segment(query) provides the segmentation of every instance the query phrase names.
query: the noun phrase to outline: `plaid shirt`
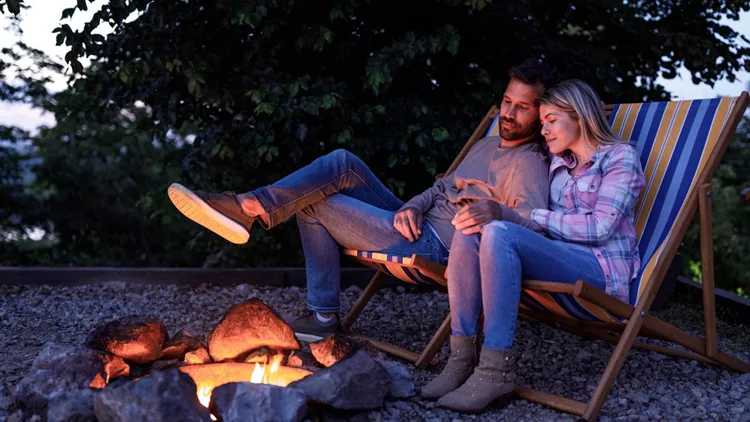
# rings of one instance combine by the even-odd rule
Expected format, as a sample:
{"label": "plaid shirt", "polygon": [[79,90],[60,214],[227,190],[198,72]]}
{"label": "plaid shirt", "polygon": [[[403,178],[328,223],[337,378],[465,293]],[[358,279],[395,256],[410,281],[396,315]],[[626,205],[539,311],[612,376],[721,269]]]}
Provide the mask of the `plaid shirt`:
{"label": "plaid shirt", "polygon": [[[638,154],[631,146],[621,143],[611,146],[599,146],[593,157],[563,190],[565,212],[555,212],[543,209],[534,209],[530,217],[546,231],[552,238],[585,246],[596,256],[606,277],[606,293],[628,303],[630,284],[641,268],[634,225],[634,209],[645,182]],[[575,167],[575,159],[570,155],[553,157],[550,168],[550,181],[559,172]]]}

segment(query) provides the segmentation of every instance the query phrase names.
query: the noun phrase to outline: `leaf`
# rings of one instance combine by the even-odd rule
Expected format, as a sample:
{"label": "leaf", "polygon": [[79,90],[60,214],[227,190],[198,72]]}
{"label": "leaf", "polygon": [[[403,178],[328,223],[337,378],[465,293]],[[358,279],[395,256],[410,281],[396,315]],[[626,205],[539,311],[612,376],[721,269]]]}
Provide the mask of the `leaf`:
{"label": "leaf", "polygon": [[197,83],[197,82],[195,79],[191,78],[188,82],[188,89],[189,93],[194,94],[196,89]]}
{"label": "leaf", "polygon": [[62,14],[61,19],[64,19],[72,17],[76,9],[74,8],[67,8],[62,11]]}
{"label": "leaf", "polygon": [[222,144],[221,143],[217,143],[213,145],[209,152],[209,157],[213,157],[221,150],[222,146]]}
{"label": "leaf", "polygon": [[71,61],[71,66],[74,72],[79,73],[83,72],[83,67],[81,63],[76,59],[75,59]]}
{"label": "leaf", "polygon": [[65,34],[59,33],[56,37],[56,45],[58,46],[62,45],[65,41]]}
{"label": "leaf", "polygon": [[128,75],[124,70],[119,72],[119,78],[123,83],[127,83],[129,79]]}
{"label": "leaf", "polygon": [[457,53],[460,40],[461,37],[457,34],[452,34],[448,42],[447,47],[448,52],[450,52],[454,57]]}
{"label": "leaf", "polygon": [[391,154],[388,159],[388,163],[387,163],[389,168],[393,168],[398,162],[398,158],[395,154]]}
{"label": "leaf", "polygon": [[431,134],[433,138],[434,139],[438,142],[442,142],[443,141],[449,137],[449,133],[448,132],[445,128],[442,127],[433,129]]}
{"label": "leaf", "polygon": [[18,15],[20,12],[20,3],[16,0],[7,0],[7,5],[9,12],[14,13],[12,14]]}
{"label": "leaf", "polygon": [[86,11],[88,8],[86,2],[86,0],[77,0],[77,4],[79,9],[83,11]]}
{"label": "leaf", "polygon": [[329,15],[330,19],[333,23],[336,19],[343,18],[343,13],[341,9],[337,7],[336,7],[331,10],[331,11]]}
{"label": "leaf", "polygon": [[351,139],[351,133],[349,129],[345,129],[337,134],[336,138],[336,142],[340,144],[344,144],[345,143]]}

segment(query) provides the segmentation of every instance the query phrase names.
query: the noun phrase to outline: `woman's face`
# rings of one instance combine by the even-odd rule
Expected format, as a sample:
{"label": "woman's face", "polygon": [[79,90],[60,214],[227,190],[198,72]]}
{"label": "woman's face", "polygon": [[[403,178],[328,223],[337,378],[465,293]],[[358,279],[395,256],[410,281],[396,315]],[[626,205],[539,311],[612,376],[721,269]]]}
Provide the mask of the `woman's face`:
{"label": "woman's face", "polygon": [[542,125],[541,133],[545,138],[550,152],[554,154],[558,154],[570,148],[574,144],[580,140],[581,136],[581,129],[579,120],[575,119],[568,114],[555,107],[544,105],[540,105],[540,118]]}

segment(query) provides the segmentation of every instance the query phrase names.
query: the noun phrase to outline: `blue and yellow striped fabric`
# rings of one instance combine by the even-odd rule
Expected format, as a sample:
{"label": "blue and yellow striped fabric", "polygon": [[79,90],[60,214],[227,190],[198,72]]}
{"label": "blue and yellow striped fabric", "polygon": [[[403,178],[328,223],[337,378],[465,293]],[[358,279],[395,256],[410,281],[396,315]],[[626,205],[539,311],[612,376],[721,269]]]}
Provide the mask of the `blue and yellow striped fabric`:
{"label": "blue and yellow striped fabric", "polygon": [[345,250],[344,254],[358,260],[360,263],[376,270],[384,272],[402,281],[409,283],[433,287],[440,287],[445,285],[425,274],[417,267],[413,266],[411,256],[402,256],[375,252],[352,250]]}
{"label": "blue and yellow striped fabric", "polygon": [[[697,181],[717,143],[720,134],[727,122],[737,98],[716,98],[711,99],[648,103],[620,104],[615,106],[609,121],[615,133],[622,139],[633,144],[640,155],[646,181],[646,186],[636,209],[635,220],[642,266],[638,276],[631,286],[630,303],[635,304],[651,279],[658,265],[669,265],[672,257],[662,257],[667,240],[673,233],[675,221],[687,211],[686,200],[692,191],[698,188]],[[525,289],[521,301],[522,308],[542,312],[551,312],[559,316],[587,321],[619,322],[620,320],[595,304],[571,295],[536,291]],[[415,281],[413,276],[418,270],[401,266],[393,256],[376,263],[362,262],[367,265],[386,272],[401,280],[418,284],[438,284],[420,272],[420,281]],[[492,122],[486,136],[497,136],[499,132],[498,116]],[[370,254],[369,252],[346,251],[347,255]]]}
{"label": "blue and yellow striped fabric", "polygon": [[696,189],[699,177],[717,145],[721,133],[735,105],[737,98],[716,98],[709,99],[637,104],[623,104],[616,106],[610,117],[610,122],[616,134],[624,140],[629,140],[640,154],[646,180],[646,186],[636,209],[635,220],[642,266],[640,273],[631,286],[630,303],[635,304],[643,293],[658,265],[669,265],[672,257],[662,257],[668,238],[674,234],[674,222],[688,211],[687,197]]}

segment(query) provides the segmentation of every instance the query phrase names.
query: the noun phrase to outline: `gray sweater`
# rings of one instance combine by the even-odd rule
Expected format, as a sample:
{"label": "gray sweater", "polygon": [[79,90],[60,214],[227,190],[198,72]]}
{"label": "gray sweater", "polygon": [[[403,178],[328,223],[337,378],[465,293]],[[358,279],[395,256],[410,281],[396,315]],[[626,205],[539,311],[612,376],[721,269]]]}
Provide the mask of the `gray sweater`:
{"label": "gray sweater", "polygon": [[471,200],[480,199],[492,199],[503,205],[503,220],[515,222],[538,231],[538,226],[529,220],[531,212],[534,208],[548,209],[549,187],[549,163],[546,153],[540,144],[533,142],[514,147],[502,147],[500,137],[487,137],[476,143],[459,165],[455,171],[437,180],[432,187],[405,203],[400,210],[411,207],[420,210],[424,215],[425,221],[429,222],[445,246],[450,248],[455,229],[451,222],[457,211]]}

